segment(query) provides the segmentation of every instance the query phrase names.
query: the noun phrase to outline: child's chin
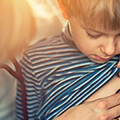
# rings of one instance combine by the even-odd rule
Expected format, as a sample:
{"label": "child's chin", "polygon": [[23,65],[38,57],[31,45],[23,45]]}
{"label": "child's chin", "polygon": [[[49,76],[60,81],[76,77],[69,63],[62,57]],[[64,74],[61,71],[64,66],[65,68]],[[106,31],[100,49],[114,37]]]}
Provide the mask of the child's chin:
{"label": "child's chin", "polygon": [[108,61],[102,61],[90,58],[89,58],[91,61],[99,64],[103,64],[104,63]]}

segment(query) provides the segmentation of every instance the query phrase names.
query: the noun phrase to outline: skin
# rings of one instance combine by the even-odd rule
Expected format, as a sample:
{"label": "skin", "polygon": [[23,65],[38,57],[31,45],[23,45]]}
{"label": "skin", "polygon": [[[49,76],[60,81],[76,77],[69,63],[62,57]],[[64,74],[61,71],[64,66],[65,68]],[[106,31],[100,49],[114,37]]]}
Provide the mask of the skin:
{"label": "skin", "polygon": [[[117,94],[104,98],[89,102],[87,102],[81,105],[73,107],[69,109],[63,114],[59,117],[54,120],[111,120],[113,119],[120,114],[120,109],[119,111],[120,107],[119,105],[120,103],[120,94]],[[87,116],[86,114],[87,112]]]}
{"label": "skin", "polygon": [[113,120],[113,118],[120,115],[120,93],[116,94],[114,93],[119,89],[120,83],[120,78],[115,77],[114,79],[113,79],[107,84],[99,90],[89,98],[82,104],[78,106],[76,106],[67,110],[67,111],[57,118],[54,120]]}
{"label": "skin", "polygon": [[[85,26],[81,26],[74,17],[69,18],[69,19],[71,31],[72,36],[75,43],[79,50],[84,54],[92,61],[98,63],[104,63],[110,59],[114,56],[118,54],[120,54],[120,30],[114,31],[101,29],[99,28],[94,29],[90,28],[86,28]],[[102,92],[99,91],[92,96],[91,99],[90,99],[82,104],[77,106],[75,106],[69,109],[61,115],[54,120],[112,120],[116,117],[120,115],[120,93],[116,94],[114,94],[115,92],[119,87],[115,87],[118,83],[119,84],[120,79],[117,77],[116,77],[111,80],[113,81],[109,83],[108,87],[104,86],[104,88],[100,89]],[[115,89],[110,91],[109,91],[109,95],[105,94],[104,93],[112,88],[114,87]],[[114,83],[114,82],[116,78],[117,83]],[[100,95],[102,97],[97,97]],[[86,114],[87,112],[87,116]]]}
{"label": "skin", "polygon": [[107,30],[102,29],[98,28],[97,29],[87,28],[79,24],[77,20],[73,17],[72,17],[69,19],[70,23],[72,36],[76,45],[80,51],[84,54],[92,61],[98,63],[103,63],[107,61],[113,57],[114,56],[118,54],[120,54],[120,30],[115,31]]}

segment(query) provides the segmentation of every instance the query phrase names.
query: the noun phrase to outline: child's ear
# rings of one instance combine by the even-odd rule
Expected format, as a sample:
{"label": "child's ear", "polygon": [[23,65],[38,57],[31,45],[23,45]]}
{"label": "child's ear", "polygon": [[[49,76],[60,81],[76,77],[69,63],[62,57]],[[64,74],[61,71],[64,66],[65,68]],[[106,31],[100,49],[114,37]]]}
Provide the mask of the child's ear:
{"label": "child's ear", "polygon": [[63,17],[67,20],[68,20],[67,12],[65,7],[62,3],[61,0],[57,0],[58,2],[58,4],[62,13]]}

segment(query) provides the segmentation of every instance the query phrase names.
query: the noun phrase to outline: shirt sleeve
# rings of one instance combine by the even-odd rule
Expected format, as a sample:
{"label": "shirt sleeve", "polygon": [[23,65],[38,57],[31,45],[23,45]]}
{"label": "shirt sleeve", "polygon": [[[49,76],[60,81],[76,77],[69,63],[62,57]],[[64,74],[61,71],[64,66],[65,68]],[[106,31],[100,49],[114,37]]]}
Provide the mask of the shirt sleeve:
{"label": "shirt sleeve", "polygon": [[[29,120],[34,120],[35,116],[36,118],[36,113],[41,103],[41,97],[40,93],[41,89],[40,84],[35,74],[34,67],[34,66],[31,59],[29,58],[31,57],[27,55],[29,54],[25,54],[20,63],[21,67],[22,73],[26,87],[27,104],[28,119],[29,118],[31,119]],[[21,88],[19,81],[18,80],[17,87],[16,103],[16,120],[24,120],[23,115],[22,105]]]}

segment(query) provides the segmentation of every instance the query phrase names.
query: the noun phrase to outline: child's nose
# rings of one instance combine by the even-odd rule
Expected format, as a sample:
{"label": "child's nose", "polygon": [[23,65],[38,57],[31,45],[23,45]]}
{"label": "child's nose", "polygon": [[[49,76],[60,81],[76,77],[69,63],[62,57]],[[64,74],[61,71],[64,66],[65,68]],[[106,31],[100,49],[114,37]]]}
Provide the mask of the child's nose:
{"label": "child's nose", "polygon": [[110,56],[114,55],[116,48],[115,42],[113,38],[112,40],[108,40],[102,47],[102,49],[101,47],[102,51],[105,55]]}

